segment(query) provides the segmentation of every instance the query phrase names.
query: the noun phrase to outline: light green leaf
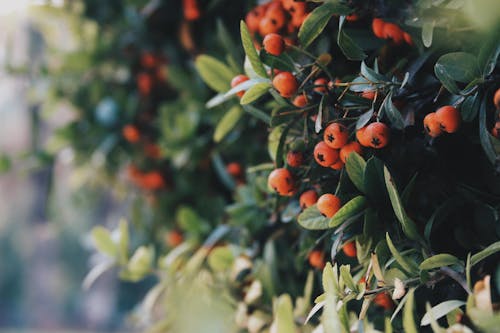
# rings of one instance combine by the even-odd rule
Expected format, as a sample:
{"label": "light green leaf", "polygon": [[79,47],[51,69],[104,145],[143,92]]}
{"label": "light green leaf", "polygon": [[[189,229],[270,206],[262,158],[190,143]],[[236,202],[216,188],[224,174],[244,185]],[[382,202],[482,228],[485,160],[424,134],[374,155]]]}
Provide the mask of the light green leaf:
{"label": "light green leaf", "polygon": [[500,241],[498,241],[488,246],[488,247],[481,251],[473,255],[472,256],[470,262],[472,267],[489,256],[495,254],[495,253],[500,251]]}
{"label": "light green leaf", "polygon": [[422,41],[425,47],[429,47],[432,45],[434,28],[435,24],[435,20],[431,21],[427,21],[423,23],[422,30]]}
{"label": "light green leaf", "polygon": [[127,261],[128,256],[129,236],[128,224],[125,219],[121,219],[119,225],[119,264],[124,265]]}
{"label": "light green leaf", "polygon": [[276,301],[275,306],[275,316],[276,332],[281,333],[296,332],[297,328],[294,321],[293,310],[293,306],[291,298],[289,294],[284,294],[279,297]]}
{"label": "light green leaf", "polygon": [[431,316],[436,320],[444,316],[455,309],[465,305],[465,302],[458,300],[450,300],[441,303],[431,308],[431,310],[426,312],[426,313],[421,320],[420,326],[425,326],[431,324]]}
{"label": "light green leaf", "polygon": [[353,183],[361,192],[365,192],[364,181],[364,175],[366,164],[365,160],[357,153],[355,152],[350,154],[347,158],[345,167],[350,179]]}
{"label": "light green leaf", "polygon": [[349,14],[352,10],[348,7],[337,3],[327,2],[322,5],[318,7],[311,12],[308,17],[303,23],[299,31],[298,36],[300,43],[303,48],[307,48],[321,33],[324,29],[328,23],[334,13],[345,15]]}
{"label": "light green leaf", "polygon": [[358,287],[356,283],[354,281],[352,276],[350,272],[350,265],[341,265],[340,268],[340,275],[342,278],[344,282],[349,289],[354,292],[358,292]]}
{"label": "light green leaf", "polygon": [[414,223],[407,215],[405,211],[400,198],[396,187],[388,169],[384,165],[384,175],[386,186],[390,199],[393,209],[398,220],[401,223],[404,234],[409,238],[413,240],[420,240],[420,237]]}
{"label": "light green leaf", "polygon": [[337,309],[337,302],[338,282],[336,277],[334,273],[337,269],[336,267],[332,267],[330,263],[328,262],[323,270],[323,274],[322,278],[323,286],[325,293],[325,303],[321,323],[323,327],[323,333],[342,333],[344,332],[339,316]]}
{"label": "light green leaf", "polygon": [[230,89],[230,83],[232,79],[235,75],[228,66],[221,62],[215,58],[207,55],[201,55],[196,58],[195,66],[203,80],[209,87],[218,92],[223,93]]}
{"label": "light green leaf", "polygon": [[245,22],[242,20],[240,23],[240,30],[243,47],[248,58],[251,64],[254,71],[260,76],[265,78],[268,77],[267,73],[261,61],[253,43],[253,41]]}
{"label": "light green leaf", "polygon": [[385,76],[368,67],[364,61],[362,61],[361,64],[360,72],[363,77],[367,79],[373,83],[376,83],[389,81]]}
{"label": "light green leaf", "polygon": [[403,310],[403,324],[404,332],[407,333],[418,333],[418,330],[415,323],[413,311],[414,307],[414,293],[415,289],[413,288],[409,290],[408,295],[408,299]]}
{"label": "light green leaf", "polygon": [[241,118],[244,113],[243,109],[237,105],[231,108],[223,117],[218,123],[214,133],[214,141],[219,142],[235,127],[237,123]]}
{"label": "light green leaf", "polygon": [[247,90],[240,100],[240,104],[244,105],[247,104],[251,103],[255,101],[263,95],[266,94],[271,87],[271,83],[261,82],[263,83],[258,83],[254,84],[251,88]]}
{"label": "light green leaf", "polygon": [[306,208],[298,217],[298,223],[306,229],[313,230],[324,230],[329,228],[328,223],[329,219],[322,215],[317,208],[315,204],[313,206]]}
{"label": "light green leaf", "polygon": [[207,259],[209,265],[212,270],[218,272],[222,272],[226,271],[232,267],[234,260],[234,255],[229,246],[220,246],[222,247],[217,247],[211,251]]}
{"label": "light green leaf", "polygon": [[118,253],[118,247],[113,241],[111,237],[110,231],[101,226],[97,226],[92,229],[91,233],[94,244],[98,251],[111,257],[116,257]]}
{"label": "light green leaf", "polygon": [[328,222],[329,227],[336,227],[338,226],[350,218],[352,218],[362,212],[366,205],[366,198],[363,196],[357,196],[342,206]]}
{"label": "light green leaf", "polygon": [[423,261],[419,266],[420,270],[429,270],[446,266],[448,266],[460,263],[460,260],[454,256],[449,254],[443,253],[441,253],[428,258]]}

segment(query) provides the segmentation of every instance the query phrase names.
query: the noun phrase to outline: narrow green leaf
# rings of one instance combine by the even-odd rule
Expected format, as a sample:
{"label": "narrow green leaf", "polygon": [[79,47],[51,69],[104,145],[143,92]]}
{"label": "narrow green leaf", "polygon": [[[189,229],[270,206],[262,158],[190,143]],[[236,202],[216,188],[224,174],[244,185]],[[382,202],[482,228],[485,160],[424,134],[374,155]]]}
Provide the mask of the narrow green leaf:
{"label": "narrow green leaf", "polygon": [[262,77],[267,78],[268,76],[266,71],[261,61],[253,43],[253,41],[246,24],[243,20],[240,23],[240,30],[243,47],[248,58],[255,73]]}
{"label": "narrow green leaf", "polygon": [[419,271],[415,264],[411,261],[406,260],[406,258],[402,256],[394,245],[388,233],[386,233],[386,238],[387,244],[391,253],[398,264],[406,271],[411,274],[415,274]]}
{"label": "narrow green leaf", "polygon": [[419,266],[420,270],[429,270],[446,266],[448,266],[460,263],[460,260],[454,256],[449,254],[443,253],[441,253],[428,258],[423,261]]}
{"label": "narrow green leaf", "polygon": [[329,219],[322,215],[317,208],[315,204],[313,206],[306,208],[298,217],[298,223],[306,229],[313,230],[324,230],[329,228],[328,223]]}
{"label": "narrow green leaf", "polygon": [[497,155],[493,146],[490,134],[487,128],[487,99],[483,98],[480,109],[479,114],[479,132],[480,142],[487,157],[493,165],[495,164],[497,159]]}
{"label": "narrow green leaf", "polygon": [[362,48],[357,45],[342,29],[345,20],[345,16],[341,16],[339,22],[339,29],[337,37],[337,43],[342,52],[346,57],[346,58],[350,60],[357,61],[365,59],[368,56],[363,52]]}
{"label": "narrow green leaf", "polygon": [[308,17],[303,23],[299,31],[298,36],[300,43],[303,48],[306,48],[317,38],[327,25],[333,14],[340,14],[345,15],[349,14],[352,10],[348,7],[337,3],[327,2],[322,5],[318,7],[311,12]]}
{"label": "narrow green leaf", "polygon": [[275,308],[275,316],[276,332],[281,333],[296,332],[297,328],[294,321],[293,308],[292,299],[287,293],[278,297],[276,301]]}
{"label": "narrow green leaf", "polygon": [[370,110],[362,114],[358,119],[356,123],[356,130],[357,130],[363,127],[370,121],[372,117],[374,112],[373,108],[370,109]]}
{"label": "narrow green leaf", "polygon": [[392,102],[392,93],[389,93],[384,100],[383,105],[386,114],[390,121],[392,126],[397,129],[404,129],[405,125],[404,120],[400,112],[394,105]]}
{"label": "narrow green leaf", "polygon": [[336,266],[333,268],[329,262],[328,262],[323,270],[322,279],[323,288],[325,292],[325,303],[321,321],[323,328],[323,333],[339,333],[343,332],[342,326],[337,309],[337,304],[338,282],[337,278],[333,272],[337,270]]}
{"label": "narrow green leaf", "polygon": [[128,256],[129,236],[128,224],[125,219],[121,219],[119,225],[119,264],[124,265],[127,261]]}
{"label": "narrow green leaf", "polygon": [[384,166],[384,175],[386,186],[390,199],[393,209],[398,220],[401,223],[404,234],[409,238],[413,240],[420,240],[420,236],[414,223],[407,215],[405,211],[400,198],[396,187],[387,167]]}
{"label": "narrow green leaf", "polygon": [[434,28],[435,24],[435,23],[434,19],[433,21],[427,21],[423,23],[422,30],[422,41],[425,47],[429,47],[432,45]]}
{"label": "narrow green leaf", "polygon": [[259,83],[255,84],[249,89],[248,89],[242,97],[240,101],[240,104],[245,105],[253,102],[268,92],[271,87],[271,85],[272,84],[263,82],[264,83]]}
{"label": "narrow green leaf", "polygon": [[268,66],[272,68],[279,69],[279,70],[292,72],[296,69],[293,63],[292,61],[291,63],[290,57],[288,57],[283,54],[279,56],[275,56],[268,53],[264,51],[261,51],[260,56],[261,61]]}
{"label": "narrow green leaf", "polygon": [[241,118],[244,113],[243,109],[237,105],[231,108],[223,117],[218,123],[214,133],[214,138],[213,136],[215,142],[219,142],[235,127],[237,123]]}
{"label": "narrow green leaf", "polygon": [[385,317],[384,333],[393,333],[392,322],[391,324],[391,319],[387,317]]}
{"label": "narrow green leaf", "polygon": [[408,295],[408,299],[403,310],[403,324],[404,332],[407,333],[418,333],[418,330],[415,323],[413,311],[414,307],[414,294],[415,288],[414,290],[413,288],[409,290]]}
{"label": "narrow green leaf", "polygon": [[357,293],[358,291],[358,287],[353,278],[350,272],[350,265],[341,265],[340,268],[340,275],[342,278],[347,287],[352,291]]}
{"label": "narrow green leaf", "polygon": [[472,256],[470,262],[472,267],[489,256],[495,254],[495,253],[500,251],[500,241],[498,241],[488,246],[488,247],[481,251],[473,255]]}
{"label": "narrow green leaf", "polygon": [[270,125],[271,121],[271,117],[265,112],[262,110],[255,107],[251,105],[244,105],[243,107],[244,111],[248,113],[258,119],[259,119],[268,125]]}
{"label": "narrow green leaf", "polygon": [[460,107],[460,111],[462,118],[462,120],[466,122],[470,122],[474,120],[477,115],[479,111],[481,100],[479,93],[480,92],[476,92],[475,94],[467,97],[461,105]]}
{"label": "narrow green leaf", "polygon": [[436,320],[446,315],[450,312],[466,304],[465,302],[458,300],[450,300],[441,303],[433,307],[422,317],[420,325],[425,327],[431,323],[431,316]]}
{"label": "narrow green leaf", "polygon": [[207,85],[214,90],[222,93],[227,91],[230,87],[230,83],[232,79],[235,75],[228,66],[221,62],[215,58],[207,55],[201,55],[196,58],[195,65],[196,68],[202,78]]}
{"label": "narrow green leaf", "polygon": [[364,174],[366,166],[365,160],[358,154],[355,152],[349,155],[346,161],[346,165],[345,165],[347,173],[349,177],[353,183],[360,191],[364,193],[365,189],[364,184]]}
{"label": "narrow green leaf", "polygon": [[118,248],[116,244],[112,241],[110,231],[101,226],[97,226],[92,229],[91,233],[94,244],[98,251],[111,257],[115,257],[118,253]]}
{"label": "narrow green leaf", "polygon": [[492,73],[495,68],[498,58],[500,54],[500,36],[498,33],[498,26],[490,31],[486,41],[479,45],[482,45],[478,56],[478,64],[484,77]]}
{"label": "narrow green leaf", "polygon": [[374,70],[368,67],[364,61],[362,61],[360,71],[361,75],[373,83],[386,82],[390,80],[383,75],[378,73]]}
{"label": "narrow green leaf", "polygon": [[328,223],[329,227],[336,227],[338,226],[350,218],[352,218],[362,212],[366,205],[366,198],[363,196],[357,196],[342,206],[336,214],[330,219]]}

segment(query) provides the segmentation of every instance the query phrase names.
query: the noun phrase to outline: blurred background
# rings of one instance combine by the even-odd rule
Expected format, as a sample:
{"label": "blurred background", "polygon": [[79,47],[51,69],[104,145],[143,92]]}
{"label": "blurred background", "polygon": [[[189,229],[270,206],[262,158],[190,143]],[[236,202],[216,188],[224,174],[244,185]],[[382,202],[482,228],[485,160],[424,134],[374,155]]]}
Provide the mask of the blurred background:
{"label": "blurred background", "polygon": [[89,291],[82,290],[82,281],[89,269],[88,232],[94,224],[116,223],[126,209],[125,204],[118,201],[113,193],[96,187],[82,186],[86,178],[80,177],[72,165],[73,153],[69,148],[52,157],[46,154],[44,149],[56,128],[63,126],[76,117],[69,104],[51,97],[51,83],[47,73],[47,63],[59,61],[50,55],[71,52],[81,47],[82,39],[71,28],[75,18],[62,9],[65,1],[0,0],[0,7],[0,331],[20,331],[36,329],[53,332],[59,330],[124,331],[125,315],[143,295],[144,287],[139,284],[126,285],[116,279],[116,272],[109,272],[100,277]]}

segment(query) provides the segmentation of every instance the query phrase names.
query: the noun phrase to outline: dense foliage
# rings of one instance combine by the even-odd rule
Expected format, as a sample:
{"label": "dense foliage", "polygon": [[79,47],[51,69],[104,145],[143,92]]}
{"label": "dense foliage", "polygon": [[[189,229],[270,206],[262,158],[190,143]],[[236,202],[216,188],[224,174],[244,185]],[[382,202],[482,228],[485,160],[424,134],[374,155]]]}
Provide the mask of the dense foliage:
{"label": "dense foliage", "polygon": [[[130,218],[135,231],[123,220],[113,233],[100,226],[91,232],[101,258],[84,283],[88,285],[107,268],[119,266],[122,279],[137,281],[153,273],[159,278],[137,313],[137,321],[155,331],[190,331],[179,319],[179,313],[205,302],[202,293],[218,300],[211,310],[233,316],[232,330],[256,332],[348,332],[405,331],[494,332],[500,320],[497,305],[500,288],[499,250],[500,174],[500,73],[498,69],[500,15],[494,1],[273,1],[256,4],[251,1],[175,1],[127,2],[86,0],[82,20],[93,28],[84,50],[78,50],[61,77],[60,94],[67,97],[79,111],[78,119],[58,132],[59,145],[71,144],[78,161],[98,170],[119,187],[126,182],[133,200]],[[215,318],[199,316],[208,325]],[[129,236],[136,249],[130,254]]]}

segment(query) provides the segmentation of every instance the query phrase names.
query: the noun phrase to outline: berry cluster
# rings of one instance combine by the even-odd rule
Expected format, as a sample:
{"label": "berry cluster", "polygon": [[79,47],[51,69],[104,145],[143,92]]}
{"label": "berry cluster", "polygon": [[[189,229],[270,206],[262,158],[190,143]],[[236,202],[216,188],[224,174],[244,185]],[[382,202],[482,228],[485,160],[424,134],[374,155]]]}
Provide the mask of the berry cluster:
{"label": "berry cluster", "polygon": [[387,39],[392,41],[396,44],[400,44],[404,42],[410,45],[414,45],[412,40],[411,35],[401,29],[397,24],[385,21],[380,18],[374,18],[372,22],[372,29],[375,36],[382,39]]}

